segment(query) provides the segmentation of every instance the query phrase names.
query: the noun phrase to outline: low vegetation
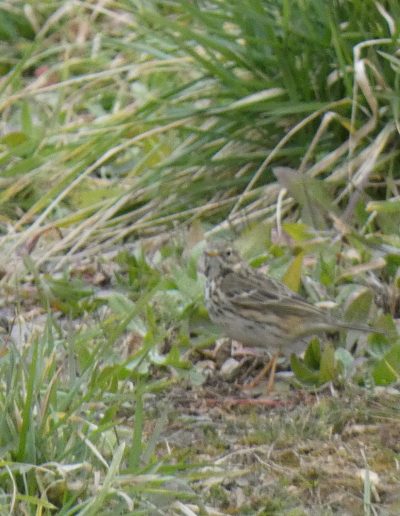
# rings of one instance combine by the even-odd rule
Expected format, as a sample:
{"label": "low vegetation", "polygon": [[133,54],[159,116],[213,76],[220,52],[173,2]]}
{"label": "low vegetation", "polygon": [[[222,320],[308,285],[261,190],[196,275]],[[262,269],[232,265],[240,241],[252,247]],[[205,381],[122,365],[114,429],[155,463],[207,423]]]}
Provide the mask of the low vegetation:
{"label": "low vegetation", "polygon": [[[399,162],[399,6],[394,2],[266,1],[262,0],[67,2],[3,2],[0,6],[0,250],[1,254],[0,437],[0,512],[6,514],[260,514],[399,514],[399,412],[400,343],[398,338],[400,241]],[[267,395],[264,382],[252,389],[243,388],[265,364],[266,355],[225,340],[211,324],[204,306],[201,258],[206,239],[232,239],[244,258],[316,303],[325,303],[351,321],[367,321],[379,331],[368,336],[350,332],[312,340],[304,356],[280,362],[275,393]]]}

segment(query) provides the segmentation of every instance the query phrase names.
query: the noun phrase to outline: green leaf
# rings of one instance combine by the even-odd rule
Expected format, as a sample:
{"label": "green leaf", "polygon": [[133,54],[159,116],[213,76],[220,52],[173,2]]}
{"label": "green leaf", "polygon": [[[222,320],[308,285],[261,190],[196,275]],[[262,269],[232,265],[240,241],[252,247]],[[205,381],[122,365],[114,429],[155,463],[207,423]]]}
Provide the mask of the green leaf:
{"label": "green leaf", "polygon": [[38,512],[36,513],[43,513],[41,509],[47,509],[56,511],[58,508],[54,505],[47,501],[42,498],[41,498],[34,496],[26,495],[18,493],[16,496],[16,500],[23,502],[25,502],[28,504],[33,505],[38,507]]}
{"label": "green leaf", "polygon": [[165,358],[163,366],[164,365],[168,365],[177,369],[190,369],[190,368],[192,364],[187,360],[182,360],[181,355],[177,346],[172,346],[172,347],[168,354]]}
{"label": "green leaf", "polygon": [[40,373],[37,366],[39,358],[39,340],[34,338],[32,349],[32,359],[28,371],[28,376],[26,384],[26,389],[25,400],[22,412],[21,427],[19,431],[19,444],[17,454],[17,458],[18,462],[30,462],[34,463],[37,451],[36,450],[35,441],[36,435],[34,429],[33,412],[35,391],[35,387],[37,382],[37,378]]}
{"label": "green leaf", "polygon": [[264,254],[269,247],[270,241],[271,226],[265,223],[259,223],[250,225],[242,232],[239,238],[235,239],[235,245],[241,252],[244,257],[249,258],[259,255]]}
{"label": "green leaf", "polygon": [[129,314],[135,307],[135,303],[122,293],[118,292],[113,292],[109,295],[107,295],[107,300],[110,307],[114,312],[118,314],[125,315]]}
{"label": "green leaf", "polygon": [[353,298],[351,302],[347,307],[344,315],[346,321],[365,321],[367,320],[373,298],[373,293],[369,290],[365,289],[357,293]]}
{"label": "green leaf", "polygon": [[301,252],[294,258],[285,273],[283,277],[283,281],[289,288],[295,292],[299,291],[301,280],[302,267],[304,255],[305,254]]}
{"label": "green leaf", "polygon": [[144,400],[143,402],[144,387],[142,380],[138,379],[135,388],[135,413],[132,440],[132,445],[129,451],[128,468],[131,471],[136,472],[139,467],[143,446],[144,410]]}
{"label": "green leaf", "polygon": [[90,296],[94,294],[94,289],[89,285],[88,285],[81,280],[77,278],[69,278],[55,279],[47,275],[46,279],[51,292],[55,298],[65,301],[75,302]]}
{"label": "green leaf", "polygon": [[386,201],[372,201],[367,204],[366,208],[368,212],[388,213],[393,214],[400,214],[400,200],[391,199]]}
{"label": "green leaf", "polygon": [[319,371],[315,371],[306,366],[298,357],[296,354],[291,354],[290,360],[291,368],[297,379],[304,383],[314,385],[319,385]]}
{"label": "green leaf", "polygon": [[318,263],[317,268],[319,275],[319,280],[321,284],[327,287],[331,287],[335,283],[336,275],[335,276],[336,268],[336,261],[332,252],[330,250],[330,254],[328,256],[323,251],[320,255],[320,258]]}
{"label": "green leaf", "polygon": [[16,132],[11,132],[7,133],[4,137],[0,139],[1,142],[11,148],[15,148],[29,140],[28,136],[23,132],[19,132],[15,131]]}
{"label": "green leaf", "polygon": [[79,189],[77,189],[71,192],[68,197],[68,201],[74,209],[77,209],[89,207],[103,201],[111,199],[116,199],[123,194],[124,191],[118,186],[100,188],[94,181],[91,185],[88,181],[82,181]]}
{"label": "green leaf", "polygon": [[176,286],[179,291],[190,299],[195,300],[203,296],[203,286],[201,282],[193,279],[188,275],[186,271],[181,269],[174,270],[174,278]]}
{"label": "green leaf", "polygon": [[312,234],[309,226],[305,224],[301,223],[285,223],[282,225],[285,232],[292,238],[296,241],[302,242],[308,240],[312,237]]}
{"label": "green leaf", "polygon": [[342,347],[339,347],[339,348],[335,350],[335,358],[337,362],[341,367],[344,373],[345,378],[351,370],[353,366],[354,362],[354,358],[352,354],[346,349]]}
{"label": "green leaf", "polygon": [[338,372],[335,359],[335,350],[332,344],[328,344],[321,353],[319,340],[315,338],[310,343],[305,354],[304,361],[301,361],[294,353],[291,357],[291,366],[296,378],[305,383],[315,385],[320,385],[328,382],[336,378]]}
{"label": "green leaf", "polygon": [[393,316],[388,313],[380,315],[376,321],[374,321],[374,327],[385,332],[385,336],[380,335],[376,334],[376,336],[379,336],[384,339],[386,335],[388,341],[396,340],[399,335],[397,329],[396,325],[393,319]]}
{"label": "green leaf", "polygon": [[34,136],[34,133],[35,129],[33,123],[31,111],[29,102],[25,101],[22,101],[21,106],[21,124],[25,133],[31,135],[29,136]]}
{"label": "green leaf", "polygon": [[400,344],[396,344],[391,348],[381,360],[377,363],[373,369],[372,375],[374,380],[377,385],[388,385],[397,381],[400,379]]}
{"label": "green leaf", "polygon": [[302,219],[308,224],[317,229],[323,229],[327,226],[326,221],[329,213],[337,213],[337,209],[333,202],[333,199],[325,182],[307,176],[287,167],[276,167],[273,171],[282,187],[286,188],[291,196],[295,199],[302,208]]}
{"label": "green leaf", "polygon": [[326,383],[335,379],[337,375],[337,370],[335,358],[335,350],[332,344],[327,344],[321,355],[320,372],[320,380],[321,384]]}
{"label": "green leaf", "polygon": [[304,358],[304,362],[306,366],[313,370],[318,370],[320,366],[321,357],[321,353],[320,342],[318,338],[313,338],[310,342],[305,352]]}

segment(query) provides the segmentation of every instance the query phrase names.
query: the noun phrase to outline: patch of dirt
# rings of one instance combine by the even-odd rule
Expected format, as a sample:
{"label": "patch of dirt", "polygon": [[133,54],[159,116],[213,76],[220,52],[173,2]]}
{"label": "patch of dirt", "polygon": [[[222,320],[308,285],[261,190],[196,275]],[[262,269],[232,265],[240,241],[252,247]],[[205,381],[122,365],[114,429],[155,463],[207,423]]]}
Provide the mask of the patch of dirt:
{"label": "patch of dirt", "polygon": [[[330,391],[315,393],[289,389],[269,395],[251,396],[238,387],[215,377],[200,388],[179,384],[168,394],[169,422],[162,437],[168,445],[169,454],[181,461],[204,465],[204,477],[194,482],[192,487],[198,496],[207,506],[226,514],[289,514],[293,515],[324,514],[356,515],[368,513],[391,515],[400,514],[400,420],[398,410],[399,395],[367,392],[349,387],[340,392]],[[165,407],[166,399],[157,401]]]}

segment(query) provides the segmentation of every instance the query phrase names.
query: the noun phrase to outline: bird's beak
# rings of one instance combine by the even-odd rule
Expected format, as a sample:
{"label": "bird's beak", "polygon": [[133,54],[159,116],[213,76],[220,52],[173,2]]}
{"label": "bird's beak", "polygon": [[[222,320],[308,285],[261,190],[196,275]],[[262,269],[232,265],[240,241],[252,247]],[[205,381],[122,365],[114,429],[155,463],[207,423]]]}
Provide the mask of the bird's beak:
{"label": "bird's beak", "polygon": [[205,254],[210,257],[215,257],[219,255],[219,254],[218,250],[212,249],[210,249],[205,251]]}

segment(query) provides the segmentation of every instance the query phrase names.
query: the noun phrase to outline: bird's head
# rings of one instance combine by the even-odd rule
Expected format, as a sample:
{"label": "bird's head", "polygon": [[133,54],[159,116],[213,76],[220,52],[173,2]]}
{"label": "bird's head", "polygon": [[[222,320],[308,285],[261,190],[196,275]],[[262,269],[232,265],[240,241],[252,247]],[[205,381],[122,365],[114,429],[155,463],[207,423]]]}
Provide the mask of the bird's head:
{"label": "bird's head", "polygon": [[230,244],[221,242],[217,243],[212,243],[208,245],[204,253],[205,257],[205,272],[207,277],[212,278],[219,275],[224,275],[224,273],[236,270],[241,263],[241,259],[239,254]]}

